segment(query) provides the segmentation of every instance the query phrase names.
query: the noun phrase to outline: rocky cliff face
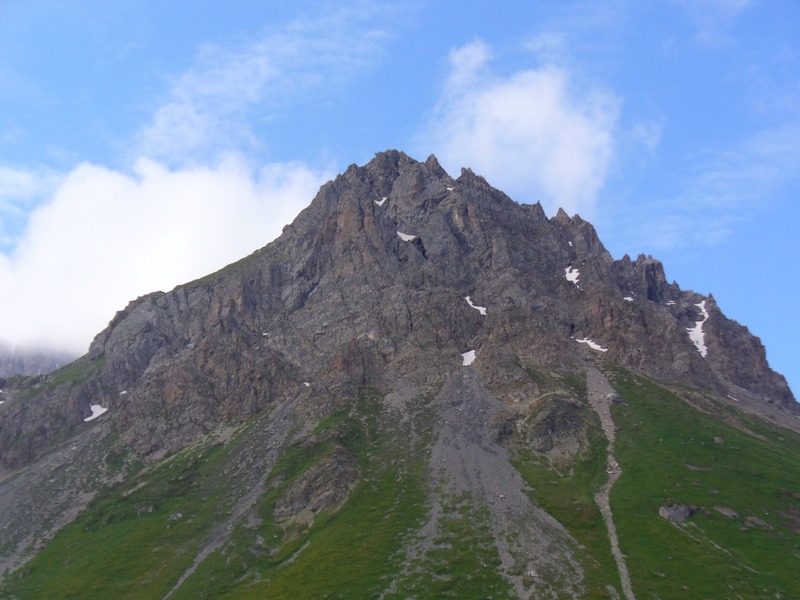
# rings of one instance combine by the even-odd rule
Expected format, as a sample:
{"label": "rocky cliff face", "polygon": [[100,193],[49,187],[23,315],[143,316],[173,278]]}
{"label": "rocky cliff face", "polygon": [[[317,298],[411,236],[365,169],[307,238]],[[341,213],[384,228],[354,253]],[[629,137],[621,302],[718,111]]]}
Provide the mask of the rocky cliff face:
{"label": "rocky cliff face", "polygon": [[222,271],[168,292],[143,296],[121,311],[94,341],[88,354],[71,367],[76,373],[69,386],[51,386],[52,379],[30,380],[5,390],[10,401],[0,417],[3,466],[9,469],[39,457],[52,441],[69,435],[91,414],[90,403],[107,407],[123,441],[145,457],[174,451],[223,420],[248,418],[262,411],[305,381],[325,381],[330,385],[378,385],[398,374],[420,383],[446,378],[459,364],[459,354],[474,349],[487,378],[498,377],[492,365],[511,362],[566,368],[602,358],[655,377],[721,392],[728,381],[792,410],[796,403],[783,377],[769,369],[759,340],[723,315],[713,300],[667,283],[661,263],[649,257],[612,259],[589,223],[561,212],[548,220],[539,205],[519,205],[467,169],[452,180],[432,156],[424,164],[390,150],[363,167],[354,166],[326,185],[277,241]]}
{"label": "rocky cliff face", "polygon": [[[798,409],[784,378],[769,368],[762,345],[743,327],[725,317],[714,300],[667,283],[662,264],[649,257],[612,259],[588,222],[561,211],[549,220],[539,205],[519,205],[468,169],[453,180],[432,157],[420,163],[397,151],[387,151],[362,167],[355,166],[322,187],[311,203],[275,242],[221,271],[168,292],[151,294],[130,302],[95,339],[86,356],[46,377],[0,380],[0,467],[7,474],[43,457],[55,447],[95,427],[107,455],[125,454],[127,463],[151,463],[188,446],[222,425],[246,423],[292,398],[295,423],[306,423],[305,436],[320,419],[348,406],[363,388],[378,390],[401,409],[413,393],[454,381],[472,355],[479,378],[458,383],[479,399],[492,392],[492,412],[493,444],[518,435],[534,450],[574,457],[589,443],[576,395],[557,395],[533,421],[513,407],[531,405],[549,385],[530,373],[584,372],[588,365],[617,365],[668,383],[694,387],[724,398],[733,389],[748,391],[755,407],[769,404],[789,413]],[[351,456],[341,452],[326,459],[347,477],[324,491],[327,468],[306,476],[274,513],[298,514],[307,495],[324,508],[341,502],[359,471]],[[580,569],[571,567],[567,589],[580,588]],[[90,420],[98,406],[107,410],[98,426]],[[116,476],[107,461],[99,480]],[[563,541],[569,536],[560,530],[552,534]],[[533,518],[533,506],[518,509]],[[521,579],[513,583],[524,597]],[[502,402],[512,411],[502,417]]]}

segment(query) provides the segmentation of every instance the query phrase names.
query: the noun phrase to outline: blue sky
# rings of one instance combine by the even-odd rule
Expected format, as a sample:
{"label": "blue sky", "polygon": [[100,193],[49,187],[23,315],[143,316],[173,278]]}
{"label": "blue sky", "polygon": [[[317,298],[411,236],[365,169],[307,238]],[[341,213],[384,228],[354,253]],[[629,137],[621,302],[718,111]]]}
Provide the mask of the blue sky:
{"label": "blue sky", "polygon": [[467,165],[519,202],[541,201],[550,216],[561,206],[592,221],[613,256],[651,254],[664,262],[668,278],[702,294],[713,293],[724,312],[763,339],[772,366],[787,375],[794,391],[800,390],[800,371],[795,350],[800,330],[795,314],[800,292],[793,262],[800,252],[800,3],[793,0],[538,1],[478,2],[425,1],[393,2],[255,1],[2,0],[0,14],[0,338],[12,344],[49,346],[83,352],[91,339],[129,299],[203,275],[266,244],[310,201],[320,184],[350,164],[367,162],[377,151],[398,147],[421,161],[433,152],[454,176]]}

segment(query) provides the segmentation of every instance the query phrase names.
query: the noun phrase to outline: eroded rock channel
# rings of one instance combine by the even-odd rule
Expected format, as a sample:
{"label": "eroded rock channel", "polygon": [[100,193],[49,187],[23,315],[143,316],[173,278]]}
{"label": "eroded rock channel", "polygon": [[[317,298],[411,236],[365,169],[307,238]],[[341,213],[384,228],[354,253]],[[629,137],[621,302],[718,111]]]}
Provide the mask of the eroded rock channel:
{"label": "eroded rock channel", "polygon": [[621,551],[610,505],[610,492],[622,472],[620,467],[614,455],[615,441],[615,427],[611,414],[611,403],[617,396],[612,386],[599,370],[593,367],[587,367],[587,390],[589,402],[594,411],[598,414],[603,432],[608,441],[607,452],[607,468],[608,478],[606,483],[596,494],[594,498],[602,514],[607,529],[612,551],[619,573],[622,587],[626,600],[635,600],[625,559]]}
{"label": "eroded rock channel", "polygon": [[422,528],[408,553],[414,555],[423,552],[435,536],[449,499],[468,496],[479,510],[488,509],[488,522],[501,562],[501,572],[519,598],[560,597],[580,597],[583,586],[583,571],[572,551],[578,544],[563,526],[546,512],[533,504],[527,492],[528,486],[510,462],[510,453],[491,438],[491,418],[505,409],[504,405],[493,397],[479,384],[477,371],[470,367],[464,367],[446,384],[435,399],[437,433],[431,452],[429,471],[434,489],[427,523]]}

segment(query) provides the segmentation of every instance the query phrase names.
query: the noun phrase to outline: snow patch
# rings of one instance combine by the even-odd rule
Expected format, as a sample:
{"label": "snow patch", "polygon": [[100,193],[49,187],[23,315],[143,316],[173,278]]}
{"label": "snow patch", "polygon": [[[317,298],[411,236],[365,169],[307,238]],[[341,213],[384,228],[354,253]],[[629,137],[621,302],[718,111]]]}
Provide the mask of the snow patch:
{"label": "snow patch", "polygon": [[572,241],[568,241],[568,245],[571,247],[573,247],[573,243]]}
{"label": "snow patch", "polygon": [[445,188],[449,191],[454,191],[454,187],[447,187]]}
{"label": "snow patch", "polygon": [[623,299],[626,301],[630,302],[634,302],[635,301],[633,297],[631,296],[625,296]]}
{"label": "snow patch", "polygon": [[469,305],[469,306],[479,311],[481,315],[486,316],[487,312],[487,311],[486,307],[485,307],[474,305],[472,301],[470,296],[468,296],[464,298]]}
{"label": "snow patch", "polygon": [[416,236],[397,231],[397,235],[404,241],[406,242],[410,242],[417,238],[416,237]]}
{"label": "snow patch", "polygon": [[127,390],[123,390],[119,392],[119,394],[120,396],[125,395],[128,393]]}
{"label": "snow patch", "polygon": [[471,365],[474,361],[476,357],[475,350],[471,350],[462,354],[462,366],[467,366]]}
{"label": "snow patch", "polygon": [[588,338],[576,339],[577,343],[587,344],[591,348],[598,351],[607,353],[608,349],[601,346],[592,340]]}
{"label": "snow patch", "polygon": [[381,197],[383,198],[379,201],[376,200],[374,201],[377,206],[381,207],[385,203],[388,198],[389,197]]}
{"label": "snow patch", "polygon": [[309,387],[310,385],[310,383],[308,382],[303,382],[303,384],[305,387]]}
{"label": "snow patch", "polygon": [[87,417],[82,421],[87,422],[94,420],[103,414],[108,411],[108,409],[96,404],[94,405],[89,405],[92,412],[91,416]]}
{"label": "snow patch", "polygon": [[674,301],[669,301],[665,304],[668,306],[676,305],[676,302]]}
{"label": "snow patch", "polygon": [[706,300],[703,301],[694,305],[699,308],[702,314],[703,318],[697,322],[693,327],[687,329],[690,339],[703,357],[707,357],[707,348],[705,342],[705,335],[703,329],[703,325],[710,316],[705,307]]}
{"label": "snow patch", "polygon": [[580,286],[578,281],[580,274],[578,269],[571,266],[571,265],[565,268],[565,276],[567,280],[573,283],[577,286]]}

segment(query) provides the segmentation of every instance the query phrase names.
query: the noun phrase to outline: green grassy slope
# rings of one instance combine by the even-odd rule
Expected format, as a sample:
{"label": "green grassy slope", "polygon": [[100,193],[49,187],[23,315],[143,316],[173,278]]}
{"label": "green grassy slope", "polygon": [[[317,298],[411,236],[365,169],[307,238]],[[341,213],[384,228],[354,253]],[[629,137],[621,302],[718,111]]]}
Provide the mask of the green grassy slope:
{"label": "green grassy slope", "polygon": [[[413,418],[405,422],[383,413],[376,395],[364,392],[350,412],[336,414],[322,421],[311,439],[285,449],[272,472],[252,518],[240,524],[226,544],[208,558],[172,597],[177,598],[278,598],[321,597],[343,593],[346,597],[372,597],[403,567],[402,549],[407,537],[419,527],[426,514],[426,434],[412,435]],[[237,442],[236,438],[226,446],[197,447],[155,465],[124,486],[116,486],[93,502],[85,514],[62,530],[33,561],[7,579],[0,595],[5,598],[67,599],[163,598],[191,562],[215,526],[224,521],[234,501],[220,475],[230,468]],[[336,449],[355,455],[360,476],[343,506],[318,512],[309,526],[294,520],[279,522],[271,515],[275,504],[292,482]],[[424,405],[414,408],[418,420],[424,415]]]}
{"label": "green grassy slope", "polygon": [[[572,374],[556,374],[527,369],[530,376],[539,384],[541,389],[554,393],[560,393],[580,399],[584,405],[579,414],[585,424],[587,443],[579,455],[564,464],[551,464],[547,456],[532,452],[523,447],[514,448],[516,456],[515,466],[530,486],[533,501],[558,520],[575,538],[581,546],[578,558],[583,565],[587,598],[612,598],[609,587],[620,590],[619,578],[611,551],[605,524],[599,509],[594,500],[594,495],[607,479],[606,467],[607,443],[603,435],[598,417],[590,408],[587,401],[585,378]],[[546,401],[538,410],[544,410],[548,406]]]}
{"label": "green grassy slope", "polygon": [[[618,427],[617,456],[624,473],[613,490],[611,501],[622,549],[626,555],[636,598],[781,598],[800,598],[800,436],[786,430],[770,427],[757,419],[739,415],[737,428],[686,403],[669,391],[642,378],[619,371],[613,381],[624,402],[614,407],[614,419]],[[659,507],[673,503],[685,504],[697,512],[682,524],[674,524],[659,516]],[[708,406],[720,415],[735,415],[726,407],[707,398]]]}
{"label": "green grassy slope", "polygon": [[[202,537],[222,515],[227,507],[223,490],[214,480],[225,459],[223,446],[216,446],[182,453],[166,461],[124,486],[117,486],[90,504],[89,510],[59,533],[34,560],[8,578],[2,591],[3,598],[69,599],[158,597],[166,593],[196,552]],[[127,494],[138,483],[141,487]]]}
{"label": "green grassy slope", "polygon": [[[376,393],[366,390],[348,407],[323,419],[309,437],[284,448],[250,514],[240,522],[227,542],[200,565],[171,598],[376,598],[509,597],[513,591],[497,571],[499,563],[484,509],[465,498],[442,498],[442,511],[434,537],[408,554],[428,517],[430,488],[426,453],[431,441],[432,410],[425,398],[408,407],[404,419],[384,407]],[[637,598],[800,598],[800,437],[705,399],[705,407],[718,415],[705,414],[665,388],[623,371],[616,371],[612,380],[623,401],[613,407],[617,433],[616,456],[624,472],[611,494],[612,510]],[[227,518],[237,496],[231,493],[236,462],[248,446],[246,428],[226,444],[199,445],[158,463],[95,499],[86,513],[62,530],[33,561],[6,579],[0,598],[30,599],[162,598],[170,590],[216,527]],[[579,414],[586,424],[587,447],[568,464],[556,464],[514,442],[515,465],[531,487],[531,498],[561,522],[580,543],[587,598],[612,598],[609,588],[621,589],[604,524],[592,496],[605,481],[605,444],[596,415],[586,406]],[[312,513],[278,518],[280,504],[336,459],[345,457],[357,472],[340,501]],[[691,505],[696,512],[682,524],[672,524],[659,515],[659,507],[673,503]],[[555,382],[585,401],[579,380]]]}
{"label": "green grassy slope", "polygon": [[[367,598],[376,597],[388,580],[398,573],[402,564],[401,550],[408,537],[420,526],[425,515],[426,495],[424,449],[427,439],[411,435],[411,422],[399,423],[381,409],[377,395],[362,392],[356,407],[348,414],[341,413],[324,420],[317,429],[319,444],[290,448],[276,467],[272,480],[279,483],[260,499],[258,511],[262,523],[254,527],[240,526],[225,550],[212,555],[199,571],[185,583],[175,598],[322,598],[326,597]],[[319,512],[309,528],[274,521],[272,514],[276,500],[292,482],[335,446],[342,446],[356,455],[361,476],[341,510]],[[267,551],[254,551],[259,537],[267,541]]]}

